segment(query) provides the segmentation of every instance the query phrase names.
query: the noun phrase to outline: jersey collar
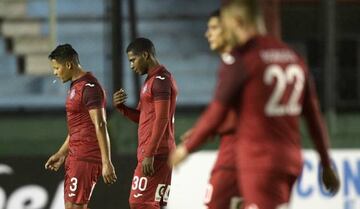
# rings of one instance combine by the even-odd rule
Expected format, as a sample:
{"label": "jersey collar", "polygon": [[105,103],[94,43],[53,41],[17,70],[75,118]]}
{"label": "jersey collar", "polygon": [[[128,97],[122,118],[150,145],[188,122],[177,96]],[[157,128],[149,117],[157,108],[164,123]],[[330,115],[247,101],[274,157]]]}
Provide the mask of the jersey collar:
{"label": "jersey collar", "polygon": [[159,73],[160,72],[164,71],[165,69],[166,68],[162,65],[158,65],[160,66],[157,66],[148,70],[149,74],[148,72],[148,78],[149,78]]}
{"label": "jersey collar", "polygon": [[240,52],[246,51],[251,48],[254,47],[261,37],[264,37],[260,35],[257,35],[253,37],[248,40],[247,42],[240,46],[235,47],[233,51],[232,52],[232,53],[237,51]]}
{"label": "jersey collar", "polygon": [[85,80],[91,80],[89,79],[93,78],[93,76],[91,72],[86,72],[86,74],[85,74],[81,77],[76,80],[71,82],[71,86],[72,86],[77,83]]}

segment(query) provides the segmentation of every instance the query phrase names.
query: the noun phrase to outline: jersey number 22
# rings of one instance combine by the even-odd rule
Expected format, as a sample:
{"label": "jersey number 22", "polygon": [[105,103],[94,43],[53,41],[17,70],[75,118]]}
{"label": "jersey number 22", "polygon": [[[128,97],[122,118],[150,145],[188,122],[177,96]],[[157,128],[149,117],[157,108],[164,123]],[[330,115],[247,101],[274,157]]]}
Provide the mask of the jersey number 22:
{"label": "jersey number 22", "polygon": [[[268,116],[295,116],[300,114],[302,110],[301,104],[299,104],[299,100],[304,87],[305,78],[303,69],[299,65],[293,64],[289,65],[284,69],[278,65],[274,64],[268,66],[265,71],[263,79],[264,83],[268,85],[272,85],[274,78],[276,81],[275,86],[272,92],[270,97],[267,102],[265,108],[265,114]],[[283,104],[280,102],[283,96],[288,85],[291,85],[294,84],[294,87],[291,93],[288,101]]]}

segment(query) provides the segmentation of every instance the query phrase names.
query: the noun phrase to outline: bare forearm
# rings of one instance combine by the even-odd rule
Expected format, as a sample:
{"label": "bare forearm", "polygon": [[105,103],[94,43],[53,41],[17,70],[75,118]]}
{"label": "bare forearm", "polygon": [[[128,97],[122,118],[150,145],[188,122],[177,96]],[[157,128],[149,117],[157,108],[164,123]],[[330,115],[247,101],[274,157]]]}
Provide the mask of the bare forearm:
{"label": "bare forearm", "polygon": [[69,149],[69,141],[70,137],[68,134],[67,136],[64,143],[63,144],[60,148],[57,153],[58,153],[64,156],[67,156]]}
{"label": "bare forearm", "polygon": [[105,122],[99,125],[101,126],[96,127],[96,133],[98,141],[99,146],[101,153],[102,162],[104,163],[111,162],[111,148],[109,136],[107,130]]}

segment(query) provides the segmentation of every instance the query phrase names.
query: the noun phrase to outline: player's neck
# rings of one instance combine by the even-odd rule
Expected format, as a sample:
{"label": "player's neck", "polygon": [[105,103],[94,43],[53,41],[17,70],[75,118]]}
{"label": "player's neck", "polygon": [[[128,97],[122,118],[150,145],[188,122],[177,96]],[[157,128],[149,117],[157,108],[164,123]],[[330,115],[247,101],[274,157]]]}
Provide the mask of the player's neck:
{"label": "player's neck", "polygon": [[81,67],[78,67],[74,69],[73,68],[74,72],[71,80],[74,81],[84,76],[86,73]]}
{"label": "player's neck", "polygon": [[229,44],[225,45],[224,47],[217,51],[219,54],[230,53],[233,47]]}
{"label": "player's neck", "polygon": [[250,40],[256,36],[260,34],[259,33],[255,28],[249,28],[246,30],[238,30],[237,33],[237,41],[240,45],[244,45],[245,44]]}
{"label": "player's neck", "polygon": [[159,64],[158,60],[155,59],[151,61],[148,66],[148,74],[151,74],[152,71],[156,69],[157,69],[158,66],[160,66],[160,62]]}

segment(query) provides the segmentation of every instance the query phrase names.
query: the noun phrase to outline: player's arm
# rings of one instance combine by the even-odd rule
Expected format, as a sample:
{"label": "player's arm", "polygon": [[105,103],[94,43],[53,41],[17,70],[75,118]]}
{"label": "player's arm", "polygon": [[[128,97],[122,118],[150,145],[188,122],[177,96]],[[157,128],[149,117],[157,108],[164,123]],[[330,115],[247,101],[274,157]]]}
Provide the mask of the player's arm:
{"label": "player's arm", "polygon": [[329,143],[329,138],[327,129],[321,115],[321,113],[313,81],[309,79],[309,80],[306,84],[305,88],[304,101],[303,111],[303,115],[306,121],[307,126],[311,136],[311,139],[315,145],[316,149],[320,155],[321,162],[323,166],[330,166],[330,158],[328,153]]}
{"label": "player's arm", "polygon": [[123,115],[132,121],[136,123],[139,123],[140,112],[139,110],[128,107],[124,104],[127,98],[127,96],[126,92],[122,89],[120,89],[120,90],[114,93],[113,96],[113,103],[117,110]]}
{"label": "player's arm", "polygon": [[171,98],[171,82],[169,78],[163,77],[166,79],[155,78],[152,87],[152,93],[154,101],[155,117],[153,123],[150,140],[145,150],[144,154],[145,158],[142,162],[144,176],[150,176],[154,174],[154,170],[153,165],[154,156],[157,150],[165,132],[167,126],[170,121],[169,115],[171,103],[170,96]]}
{"label": "player's arm", "polygon": [[84,105],[88,110],[90,117],[95,128],[97,138],[101,154],[102,164],[102,174],[104,182],[108,184],[116,182],[116,176],[115,172],[114,167],[111,160],[110,145],[110,141],[108,132],[107,128],[106,113],[104,106],[105,106],[105,102],[104,93],[100,86],[94,84],[89,86],[85,85],[83,92],[83,96],[82,101]]}
{"label": "player's arm", "polygon": [[181,162],[187,157],[188,153],[192,152],[199,148],[203,144],[205,143],[207,138],[215,133],[222,123],[226,116],[226,115],[234,101],[234,98],[237,98],[248,75],[246,71],[241,67],[242,65],[237,60],[236,62],[228,66],[226,71],[224,71],[223,78],[219,83],[216,88],[215,98],[213,100],[202,115],[198,121],[197,121],[189,138],[179,145],[176,150],[171,156],[170,162],[172,165],[176,165]]}
{"label": "player's arm", "polygon": [[70,136],[68,134],[63,144],[58,151],[49,158],[45,164],[45,169],[51,170],[53,171],[57,171],[61,166],[65,160],[66,156],[68,155],[69,145],[69,140]]}
{"label": "player's arm", "polygon": [[223,122],[217,130],[217,134],[222,135],[232,133],[235,131],[237,118],[236,112],[233,110],[229,110]]}
{"label": "player's arm", "polygon": [[90,109],[89,112],[92,121],[95,127],[96,134],[101,153],[102,163],[102,173],[104,181],[107,184],[115,182],[117,177],[116,176],[115,172],[114,167],[111,160],[110,146],[110,142],[109,135],[107,130],[106,113],[104,108],[98,108],[96,109]]}
{"label": "player's arm", "polygon": [[320,156],[322,167],[323,165],[323,180],[326,187],[332,192],[337,192],[339,188],[339,182],[332,168],[328,151],[329,145],[329,138],[327,129],[321,115],[321,113],[313,79],[309,78],[306,84],[304,98],[303,114],[307,124],[311,137],[316,149]]}

